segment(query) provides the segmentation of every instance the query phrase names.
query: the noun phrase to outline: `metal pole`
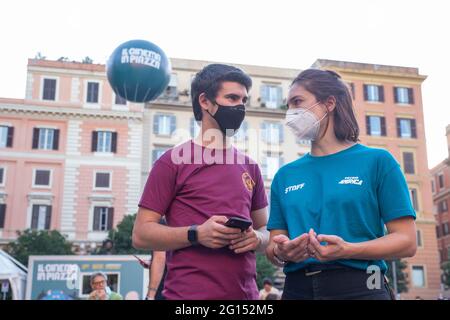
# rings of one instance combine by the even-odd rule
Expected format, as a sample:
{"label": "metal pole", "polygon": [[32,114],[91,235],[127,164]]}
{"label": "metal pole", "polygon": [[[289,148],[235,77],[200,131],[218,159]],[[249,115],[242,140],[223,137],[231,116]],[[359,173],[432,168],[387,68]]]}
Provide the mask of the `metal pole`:
{"label": "metal pole", "polygon": [[394,283],[394,292],[397,296],[398,293],[397,280],[396,268],[396,264],[394,260],[392,262],[393,281]]}

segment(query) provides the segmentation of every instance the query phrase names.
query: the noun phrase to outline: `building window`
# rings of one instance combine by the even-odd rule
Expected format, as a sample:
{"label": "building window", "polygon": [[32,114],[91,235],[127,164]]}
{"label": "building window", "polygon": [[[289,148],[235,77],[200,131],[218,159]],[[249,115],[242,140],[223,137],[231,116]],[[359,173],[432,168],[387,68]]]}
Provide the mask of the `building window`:
{"label": "building window", "polygon": [[5,225],[6,208],[6,204],[0,204],[0,229],[3,229]]}
{"label": "building window", "polygon": [[0,167],[0,186],[5,186],[5,181],[6,179],[5,175],[5,171],[6,171],[4,167]]}
{"label": "building window", "polygon": [[127,104],[127,100],[121,97],[120,95],[116,94],[115,95],[115,104],[118,105],[125,105]]}
{"label": "building window", "polygon": [[117,151],[117,132],[105,131],[93,131],[92,136],[92,152],[107,152],[107,153],[111,152],[116,153]]}
{"label": "building window", "polygon": [[442,226],[442,236],[445,236],[449,234],[449,223],[447,222],[445,223],[443,223]]}
{"label": "building window", "polygon": [[262,137],[264,142],[272,144],[281,143],[284,141],[283,132],[283,127],[280,123],[268,122],[263,122],[262,125]]}
{"label": "building window", "polygon": [[440,190],[444,188],[444,176],[441,172],[438,177],[439,187]]}
{"label": "building window", "polygon": [[95,185],[94,183],[95,189],[110,189],[111,187],[111,173],[109,172],[95,172]]}
{"label": "building window", "polygon": [[437,238],[440,238],[441,237],[441,233],[440,230],[441,232],[441,227],[439,226],[434,227],[436,228],[436,234]]}
{"label": "building window", "polygon": [[414,154],[411,152],[403,152],[403,162],[404,172],[408,174],[413,174],[415,173],[414,158]]}
{"label": "building window", "polygon": [[408,104],[414,104],[414,99],[413,90],[412,88],[398,87],[394,87],[394,95],[395,103]]}
{"label": "building window", "polygon": [[152,151],[152,163],[153,163],[161,157],[169,148],[167,147],[155,147]]}
{"label": "building window", "polygon": [[6,126],[0,126],[0,148],[8,147],[12,147],[13,141],[14,131],[14,127]]}
{"label": "building window", "polygon": [[397,118],[397,131],[398,137],[405,138],[415,138],[417,137],[416,126],[416,120],[414,119],[409,119]]}
{"label": "building window", "polygon": [[169,136],[175,131],[176,127],[176,117],[173,115],[163,115],[159,114],[161,115],[155,115],[154,118],[154,131],[153,129],[154,134],[160,135],[164,135]]}
{"label": "building window", "polygon": [[98,103],[99,93],[99,83],[97,82],[88,82],[87,85],[87,93],[86,102],[91,103]]}
{"label": "building window", "polygon": [[178,98],[178,85],[177,87],[178,81],[177,74],[171,74],[169,83],[164,92],[161,98],[170,99],[174,99]]}
{"label": "building window", "polygon": [[283,163],[283,158],[279,155],[273,155],[269,154],[263,157],[263,158],[261,170],[264,179],[272,180],[274,177],[276,173],[282,165]]}
{"label": "building window", "polygon": [[364,85],[364,95],[365,101],[376,102],[384,102],[384,90],[383,86],[373,85]]}
{"label": "building window", "polygon": [[385,117],[381,116],[366,116],[366,120],[367,134],[373,136],[386,136],[386,126]]}
{"label": "building window", "polygon": [[111,230],[113,226],[113,222],[114,208],[110,207],[94,207],[94,211],[93,228],[94,231],[107,231]]}
{"label": "building window", "polygon": [[44,79],[43,86],[43,90],[42,99],[45,100],[49,100],[53,101],[56,100],[56,79]]}
{"label": "building window", "polygon": [[51,216],[52,207],[48,205],[34,205],[33,204],[32,209],[31,229],[42,230],[49,230],[50,228]]}
{"label": "building window", "polygon": [[422,247],[423,245],[422,238],[422,234],[421,230],[417,230],[416,233],[417,245],[418,247]]}
{"label": "building window", "polygon": [[431,185],[432,193],[434,194],[436,192],[435,189],[435,185],[434,176],[432,182],[431,180]]}
{"label": "building window", "polygon": [[282,105],[282,87],[279,85],[272,85],[264,84],[262,85],[261,86],[261,105],[271,109],[275,109]]}
{"label": "building window", "polygon": [[200,132],[201,128],[199,124],[200,123],[196,121],[194,117],[193,116],[190,120],[190,132],[191,138],[193,138],[197,137]]}
{"label": "building window", "polygon": [[36,169],[34,172],[33,187],[50,187],[51,185],[51,170],[47,170]]}
{"label": "building window", "polygon": [[235,141],[244,141],[248,138],[247,134],[248,128],[248,123],[245,119],[235,135],[234,136]]}
{"label": "building window", "polygon": [[413,266],[412,269],[412,278],[413,286],[416,287],[425,287],[425,276],[424,267],[422,266]]}
{"label": "building window", "polygon": [[59,129],[41,128],[34,128],[33,131],[32,145],[32,149],[49,150],[58,150],[59,140]]}
{"label": "building window", "polygon": [[413,207],[415,211],[419,211],[418,196],[418,192],[416,188],[411,188],[409,189],[410,193],[411,201],[413,205]]}
{"label": "building window", "polygon": [[444,200],[440,202],[439,203],[438,205],[439,213],[447,212],[448,210],[447,202],[448,201]]}

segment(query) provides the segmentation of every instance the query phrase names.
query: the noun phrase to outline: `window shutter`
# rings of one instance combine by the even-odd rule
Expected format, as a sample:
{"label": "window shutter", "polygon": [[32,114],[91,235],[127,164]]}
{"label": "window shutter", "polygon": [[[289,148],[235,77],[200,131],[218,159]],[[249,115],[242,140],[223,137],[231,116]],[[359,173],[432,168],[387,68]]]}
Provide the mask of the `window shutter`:
{"label": "window shutter", "polygon": [[401,119],[399,118],[396,119],[397,131],[397,136],[400,137],[401,137],[401,127],[400,123]]}
{"label": "window shutter", "polygon": [[161,116],[157,115],[154,115],[153,120],[153,133],[155,134],[159,134],[159,117]]}
{"label": "window shutter", "polygon": [[282,88],[283,87],[279,86],[277,88],[277,108],[279,108],[282,104]]}
{"label": "window shutter", "polygon": [[194,118],[191,118],[190,123],[190,134],[192,138],[195,138],[195,122]]}
{"label": "window shutter", "polygon": [[408,88],[408,101],[410,104],[414,104],[414,93],[413,88]]}
{"label": "window shutter", "polygon": [[284,141],[284,133],[283,126],[282,124],[278,124],[279,138],[279,143],[283,143]]}
{"label": "window shutter", "polygon": [[367,101],[368,101],[368,87],[365,83],[363,86],[364,90],[364,100]]}
{"label": "window shutter", "polygon": [[246,140],[248,140],[248,134],[247,136],[248,128],[248,123],[249,122],[245,121],[244,120],[243,127],[240,129],[243,130],[244,138]]}
{"label": "window shutter", "polygon": [[45,221],[45,230],[50,230],[51,222],[51,218],[52,206],[45,206],[47,207]]}
{"label": "window shutter", "polygon": [[265,154],[262,159],[261,168],[261,173],[264,179],[267,179],[267,158]]}
{"label": "window shutter", "polygon": [[39,210],[39,206],[37,205],[33,205],[32,210],[31,228],[32,229],[37,229],[38,220]]}
{"label": "window shutter", "polygon": [[0,204],[0,229],[3,229],[5,224],[6,207],[6,204]]}
{"label": "window shutter", "polygon": [[33,132],[32,145],[32,149],[38,149],[39,139],[39,128],[33,128]]}
{"label": "window shutter", "polygon": [[366,131],[367,135],[371,135],[371,129],[370,120],[370,116],[366,116]]}
{"label": "window shutter", "polygon": [[412,138],[417,138],[416,120],[415,119],[411,119],[410,121],[411,125],[411,134]]}
{"label": "window shutter", "polygon": [[13,143],[14,131],[14,127],[8,127],[7,138],[7,142],[6,147],[12,147]]}
{"label": "window shutter", "polygon": [[107,230],[112,230],[113,226],[114,210],[114,208],[110,207],[112,208],[108,208],[108,216],[107,220],[108,218],[107,225]]}
{"label": "window shutter", "polygon": [[92,152],[96,152],[97,151],[98,137],[98,133],[97,131],[93,131],[92,134],[92,139],[91,150]]}
{"label": "window shutter", "polygon": [[176,116],[172,115],[171,117],[170,115],[170,120],[171,126],[170,133],[173,134],[173,133],[176,129]]}
{"label": "window shutter", "polygon": [[385,117],[380,117],[381,125],[381,134],[382,136],[386,136],[387,135],[386,126],[386,121]]}
{"label": "window shutter", "polygon": [[266,85],[262,85],[261,88],[261,103],[268,101],[268,95],[269,87]]}
{"label": "window shutter", "polygon": [[116,153],[117,151],[117,141],[118,133],[116,132],[112,132],[112,137],[111,148],[111,152]]}
{"label": "window shutter", "polygon": [[94,207],[93,222],[93,230],[96,231],[100,230],[100,207]]}
{"label": "window shutter", "polygon": [[262,122],[261,127],[262,140],[265,142],[269,141],[268,140],[267,135],[267,124],[266,122]]}
{"label": "window shutter", "polygon": [[384,102],[385,101],[384,98],[384,87],[382,86],[378,86],[379,94],[379,100],[380,102]]}
{"label": "window shutter", "polygon": [[61,130],[57,129],[55,130],[54,131],[53,148],[53,150],[58,150],[59,146],[59,137],[60,131]]}
{"label": "window shutter", "polygon": [[397,103],[398,103],[398,89],[397,87],[393,87],[394,102]]}

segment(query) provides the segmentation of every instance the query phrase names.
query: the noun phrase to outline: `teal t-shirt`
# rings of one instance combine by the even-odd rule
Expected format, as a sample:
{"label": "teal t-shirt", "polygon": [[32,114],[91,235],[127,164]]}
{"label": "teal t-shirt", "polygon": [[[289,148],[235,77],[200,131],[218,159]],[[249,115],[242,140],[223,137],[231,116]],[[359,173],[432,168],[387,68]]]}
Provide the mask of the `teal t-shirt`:
{"label": "teal t-shirt", "polygon": [[[355,145],[337,153],[325,156],[313,156],[309,153],[301,158],[282,167],[275,176],[271,188],[271,202],[268,230],[280,229],[288,231],[289,238],[293,239],[313,228],[317,234],[336,235],[348,242],[355,243],[376,239],[385,235],[384,223],[406,216],[416,217],[411,201],[407,184],[399,165],[390,153],[385,150],[367,147],[360,144]],[[388,269],[384,260],[339,260],[334,262],[355,268],[365,270],[371,265],[378,265],[384,273]],[[284,271],[287,273],[303,268],[308,264],[321,262],[314,258],[310,258],[302,262],[286,264]]]}

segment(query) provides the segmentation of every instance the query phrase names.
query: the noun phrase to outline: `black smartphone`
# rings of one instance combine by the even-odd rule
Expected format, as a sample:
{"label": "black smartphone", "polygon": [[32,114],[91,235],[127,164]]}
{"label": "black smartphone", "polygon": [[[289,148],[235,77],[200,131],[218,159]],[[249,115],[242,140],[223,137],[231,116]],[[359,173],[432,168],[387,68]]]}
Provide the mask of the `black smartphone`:
{"label": "black smartphone", "polygon": [[234,228],[238,228],[242,231],[244,231],[248,229],[252,224],[252,221],[250,220],[234,217],[232,217],[228,219],[228,220],[225,224],[225,226]]}

